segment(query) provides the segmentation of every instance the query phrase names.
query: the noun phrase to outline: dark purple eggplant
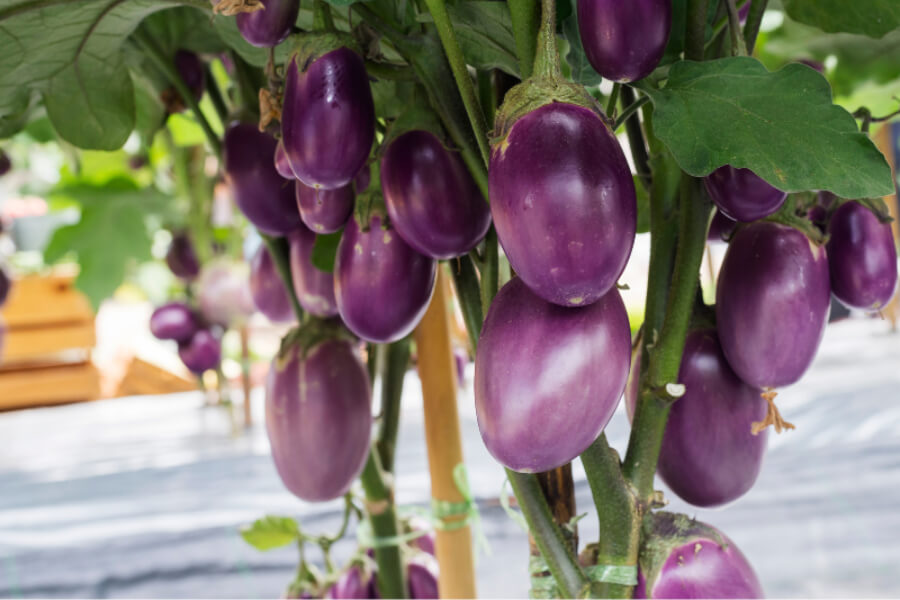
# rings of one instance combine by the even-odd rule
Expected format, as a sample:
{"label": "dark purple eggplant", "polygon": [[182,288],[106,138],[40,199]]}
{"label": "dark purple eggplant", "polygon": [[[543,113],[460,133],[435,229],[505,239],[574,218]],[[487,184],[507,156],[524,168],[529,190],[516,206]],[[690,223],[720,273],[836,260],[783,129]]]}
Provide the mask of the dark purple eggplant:
{"label": "dark purple eggplant", "polygon": [[304,227],[300,227],[289,235],[290,249],[290,264],[295,292],[303,309],[320,318],[328,318],[338,314],[338,310],[334,290],[334,278],[332,273],[320,270],[312,262],[311,258],[316,235]]}
{"label": "dark purple eggplant", "polygon": [[204,265],[197,285],[198,291],[197,295],[200,312],[207,322],[220,325],[227,328],[240,323],[249,318],[254,312],[253,298],[250,292],[249,269],[246,263],[233,261],[226,259],[220,259]]}
{"label": "dark purple eggplant", "polygon": [[244,39],[253,46],[271,48],[284,41],[291,32],[297,18],[300,4],[299,0],[263,0],[263,9],[247,13],[239,13],[236,17],[238,29]]}
{"label": "dark purple eggplant", "polygon": [[11,160],[7,153],[0,149],[0,176],[6,175],[11,169],[12,165]]}
{"label": "dark purple eggplant", "polygon": [[187,343],[201,327],[200,321],[192,309],[187,305],[181,302],[170,302],[155,309],[151,316],[149,324],[151,333],[159,340],[174,340],[180,343]]}
{"label": "dark purple eggplant", "polygon": [[186,232],[181,232],[174,235],[166,254],[165,260],[172,273],[181,279],[191,280],[197,277],[200,272],[200,264],[198,259],[192,241]]}
{"label": "dark purple eggplant", "polygon": [[719,210],[734,221],[751,222],[769,216],[778,210],[785,201],[787,194],[772,186],[749,169],[737,168],[726,165],[711,173],[704,180],[708,193]]}
{"label": "dark purple eggplant", "polygon": [[178,355],[189,370],[196,374],[201,374],[207,370],[216,368],[219,364],[221,359],[221,343],[220,338],[208,329],[198,329],[188,341],[179,345]]}
{"label": "dark purple eggplant", "polygon": [[335,189],[322,189],[308,186],[298,179],[295,183],[295,193],[296,203],[303,223],[311,230],[317,233],[332,233],[338,231],[345,225],[353,210],[354,204],[354,195],[352,183]]}
{"label": "dark purple eggplant", "polygon": [[282,140],[278,140],[276,147],[274,158],[274,165],[277,172],[284,178],[290,180],[297,179],[290,167],[289,162],[285,153]]}

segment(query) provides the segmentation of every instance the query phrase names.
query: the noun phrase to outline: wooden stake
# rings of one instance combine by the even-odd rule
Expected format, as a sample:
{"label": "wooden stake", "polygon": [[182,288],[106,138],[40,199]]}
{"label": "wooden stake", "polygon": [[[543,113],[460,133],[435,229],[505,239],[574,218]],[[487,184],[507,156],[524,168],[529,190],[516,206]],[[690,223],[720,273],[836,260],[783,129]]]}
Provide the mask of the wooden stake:
{"label": "wooden stake", "polygon": [[[424,405],[425,429],[433,498],[440,501],[461,502],[463,498],[454,481],[453,470],[463,459],[461,436],[457,406],[457,385],[455,364],[450,341],[450,315],[444,269],[439,267],[435,292],[430,305],[415,333],[418,357],[418,368],[422,386]],[[440,566],[439,591],[440,598],[476,598],[471,528],[466,526],[450,531],[438,530],[436,534],[436,557]]]}
{"label": "wooden stake", "polygon": [[249,349],[249,335],[247,325],[242,325],[240,329],[241,351],[242,384],[244,396],[244,425],[247,429],[252,426],[252,415],[250,395],[251,393],[251,382],[250,371],[251,367]]}

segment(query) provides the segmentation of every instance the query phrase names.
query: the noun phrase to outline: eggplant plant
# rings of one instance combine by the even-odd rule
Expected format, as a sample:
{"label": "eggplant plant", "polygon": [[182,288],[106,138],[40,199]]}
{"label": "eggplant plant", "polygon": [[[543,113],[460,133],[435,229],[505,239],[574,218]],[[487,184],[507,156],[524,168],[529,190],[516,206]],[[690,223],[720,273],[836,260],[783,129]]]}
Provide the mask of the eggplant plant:
{"label": "eggplant plant", "polygon": [[[302,558],[287,597],[435,597],[444,590],[436,563],[449,549],[429,529],[466,526],[468,512],[449,522],[437,506],[427,527],[399,517],[392,488],[400,396],[414,332],[440,288],[441,268],[450,271],[475,363],[475,407],[483,443],[505,470],[537,550],[532,581],[551,581],[533,592],[561,597],[761,597],[764,591],[752,566],[724,532],[662,510],[657,474],[677,496],[698,507],[739,502],[763,468],[768,431],[794,428],[776,408],[776,392],[798,381],[813,361],[827,323],[831,296],[858,310],[878,310],[890,301],[897,287],[897,255],[882,197],[895,191],[890,168],[867,135],[872,124],[888,119],[900,75],[862,78],[857,56],[887,56],[900,38],[900,14],[890,0],[856,0],[865,11],[814,0],[732,0],[419,0],[215,0],[39,2],[8,0],[0,5],[0,72],[0,139],[43,123],[69,148],[114,151],[135,135],[147,150],[164,138],[175,156],[186,155],[173,132],[186,119],[200,135],[192,161],[172,164],[195,221],[212,222],[213,182],[220,179],[238,210],[264,239],[251,267],[206,256],[225,242],[220,230],[195,245],[188,234],[176,234],[165,260],[196,298],[160,306],[150,320],[154,336],[177,342],[184,364],[198,373],[220,362],[222,329],[244,321],[254,309],[292,325],[270,367],[266,389],[266,427],[277,472],[287,489],[306,502],[346,499],[342,527],[336,535],[310,535],[292,518],[266,517],[242,532],[260,550],[298,542]],[[600,537],[581,549],[557,506],[575,501],[545,482],[570,480],[574,460],[582,460],[596,509]],[[631,323],[618,288],[638,233],[650,237],[650,263],[641,323]],[[700,265],[707,241],[729,243],[712,307],[699,300]],[[603,432],[624,392],[632,427],[624,455],[610,447]],[[350,562],[335,566],[329,550],[357,519],[362,543]],[[372,383],[380,367],[382,400],[377,429],[373,427]],[[324,573],[305,557],[307,543],[322,548]],[[92,248],[69,230],[56,243]],[[866,105],[860,107],[852,83],[866,80]],[[58,24],[55,43],[46,43],[46,23]],[[188,109],[181,114],[168,109],[174,96]],[[362,483],[364,503],[352,489]]]}

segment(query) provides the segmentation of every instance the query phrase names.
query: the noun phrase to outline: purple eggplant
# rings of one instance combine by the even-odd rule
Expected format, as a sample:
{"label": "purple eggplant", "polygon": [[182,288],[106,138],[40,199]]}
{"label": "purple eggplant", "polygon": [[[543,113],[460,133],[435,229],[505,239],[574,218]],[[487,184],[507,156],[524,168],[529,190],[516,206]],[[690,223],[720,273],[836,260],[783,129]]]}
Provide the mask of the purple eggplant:
{"label": "purple eggplant", "polygon": [[359,564],[354,564],[340,575],[338,579],[329,589],[327,593],[327,598],[338,600],[371,599],[379,598],[376,583],[376,579],[374,573],[366,573],[364,569]]}
{"label": "purple eggplant", "polygon": [[277,172],[284,178],[290,180],[297,179],[290,167],[290,165],[285,152],[282,140],[278,140],[276,147],[274,158],[274,165]]}
{"label": "purple eggplant", "polygon": [[315,235],[304,227],[300,227],[289,235],[290,249],[290,263],[295,293],[303,309],[320,318],[328,318],[338,314],[338,310],[334,290],[334,278],[332,273],[320,270],[313,264],[311,259],[313,247],[315,242]]}
{"label": "purple eggplant", "polygon": [[672,19],[671,0],[578,0],[577,11],[580,38],[589,62],[597,73],[610,80],[627,83],[641,79],[650,74],[660,62],[668,42]]}
{"label": "purple eggplant", "polygon": [[225,171],[230,182],[237,205],[250,222],[264,233],[272,235],[284,235],[297,228],[301,224],[293,195],[293,182],[281,176],[275,168],[273,159],[277,143],[271,135],[259,131],[256,125],[245,123],[231,123],[226,132],[224,142]]}
{"label": "purple eggplant", "polygon": [[151,316],[149,324],[151,333],[159,340],[174,340],[180,343],[187,343],[201,327],[199,320],[193,310],[186,304],[179,302],[170,302],[155,309]]}
{"label": "purple eggplant", "polygon": [[354,178],[352,183],[356,194],[360,194],[369,187],[371,179],[371,170],[368,166],[364,166]]}
{"label": "purple eggplant", "polygon": [[290,297],[267,248],[262,244],[252,259],[249,284],[252,297],[257,309],[273,322],[288,322],[293,321],[295,317]]}
{"label": "purple eggplant", "polygon": [[178,354],[182,361],[189,370],[196,374],[200,374],[207,370],[215,368],[219,365],[221,358],[221,339],[208,329],[198,329],[187,342],[179,344]]}
{"label": "purple eggplant", "polygon": [[347,327],[361,338],[374,343],[389,343],[400,339],[411,333],[426,311],[434,289],[436,277],[436,261],[418,253],[405,243],[391,226],[383,227],[383,216],[373,215],[363,231],[355,218],[350,220],[345,228],[338,246],[334,272],[334,289],[340,315]]}
{"label": "purple eggplant", "polygon": [[353,345],[341,339],[327,338],[304,350],[299,344],[293,344],[273,360],[266,385],[266,426],[276,469],[284,485],[299,498],[308,501],[325,501],[337,498],[346,493],[362,469],[368,454],[372,422],[370,389],[368,375]]}
{"label": "purple eggplant", "polygon": [[417,252],[436,259],[447,259],[467,253],[481,241],[490,226],[490,208],[458,154],[447,149],[437,137],[428,131],[414,130],[400,135],[389,144],[383,154],[381,165],[381,184],[389,217],[398,234]]}
{"label": "purple eggplant", "polygon": [[890,223],[882,223],[870,209],[856,202],[851,201],[839,206],[828,223],[829,239],[827,247],[832,289],[836,297],[848,307],[866,310],[878,310],[889,303],[896,289],[898,280],[897,253]]}
{"label": "purple eggplant", "polygon": [[715,528],[683,516],[659,511],[644,521],[644,542],[640,552],[638,584],[634,591],[634,598],[658,598],[662,599],[681,598],[764,598],[763,590],[751,565],[732,541]]}
{"label": "purple eggplant", "polygon": [[3,306],[8,298],[12,285],[12,281],[7,272],[4,266],[0,263],[0,307]]}
{"label": "purple eggplant", "polygon": [[666,426],[659,462],[659,473],[664,482],[682,499],[696,506],[711,507],[731,502],[746,493],[755,482],[760,470],[767,440],[767,429],[754,436],[751,432],[752,423],[763,421],[767,413],[767,403],[761,396],[761,390],[742,382],[727,364],[714,330],[703,330],[690,333],[687,338],[677,381],[686,387],[686,393],[673,404]]}
{"label": "purple eggplant", "polygon": [[757,222],[738,230],[732,239],[722,265],[717,286],[716,317],[720,343],[728,362],[737,375],[748,384],[761,388],[777,388],[797,382],[811,364],[823,335],[830,304],[830,292],[828,262],[825,248],[812,243],[802,232],[787,226],[768,222]]}
{"label": "purple eggplant", "polygon": [[295,192],[296,204],[302,221],[309,229],[317,233],[332,233],[338,231],[345,225],[353,210],[354,204],[353,184],[349,184],[335,189],[322,189],[308,186],[298,179],[295,183]]}
{"label": "purple eggplant", "polygon": [[432,556],[425,554],[419,554],[410,560],[407,566],[407,575],[409,594],[410,599],[439,599],[438,586],[438,569],[436,560]]}
{"label": "purple eggplant", "polygon": [[519,472],[540,472],[550,470],[574,459],[596,439],[612,416],[622,394],[628,374],[631,345],[628,316],[618,290],[614,288],[596,302],[584,308],[565,308],[545,301],[531,292],[520,277],[516,277],[503,286],[491,305],[483,327],[475,363],[475,402],[478,425],[487,448],[500,463]]}
{"label": "purple eggplant", "polygon": [[245,263],[234,262],[226,259],[220,259],[204,265],[198,283],[198,303],[200,312],[206,321],[226,327],[242,322],[251,316],[255,309],[250,291],[249,270]]}
{"label": "purple eggplant", "polygon": [[284,41],[291,32],[297,18],[299,10],[299,0],[264,0],[262,9],[247,13],[239,13],[236,17],[238,29],[244,39],[253,46],[271,48]]}
{"label": "purple eggplant", "polygon": [[731,236],[735,229],[737,222],[730,218],[720,211],[716,210],[709,227],[707,239],[710,242],[720,242],[724,241]]}
{"label": "purple eggplant", "polygon": [[425,532],[419,537],[415,538],[409,542],[410,546],[432,556],[435,556],[435,548],[436,538],[434,529],[430,522],[426,519],[421,517],[411,517],[408,522],[408,527],[411,532]]}
{"label": "purple eggplant", "polygon": [[11,169],[12,165],[11,160],[7,153],[0,149],[0,176],[6,175]]}
{"label": "purple eggplant", "polygon": [[769,216],[778,210],[785,201],[787,194],[769,184],[750,170],[726,165],[714,171],[704,179],[707,191],[718,209],[731,219],[743,222],[751,222]]}
{"label": "purple eggplant", "polygon": [[637,211],[634,184],[628,164],[616,138],[598,114],[589,109],[566,103],[553,103],[538,108],[515,121],[506,138],[493,145],[489,168],[490,208],[499,239],[512,267],[528,287],[545,300],[564,306],[585,306],[597,301],[611,289],[624,269],[634,243]]}
{"label": "purple eggplant", "polygon": [[197,277],[200,272],[200,265],[192,242],[187,233],[181,232],[174,235],[166,254],[165,260],[172,273],[178,277],[187,280],[191,280]]}
{"label": "purple eggplant", "polygon": [[374,104],[363,59],[355,52],[345,47],[340,47],[305,63],[298,62],[298,55],[293,56],[287,68],[282,116],[282,129],[284,145],[292,170],[300,180],[312,187],[332,189],[347,185],[360,170],[368,157],[374,138],[375,119]]}
{"label": "purple eggplant", "polygon": [[200,100],[204,93],[206,84],[205,69],[203,62],[196,53],[186,50],[179,50],[175,53],[174,62],[178,73],[193,95],[195,100]]}

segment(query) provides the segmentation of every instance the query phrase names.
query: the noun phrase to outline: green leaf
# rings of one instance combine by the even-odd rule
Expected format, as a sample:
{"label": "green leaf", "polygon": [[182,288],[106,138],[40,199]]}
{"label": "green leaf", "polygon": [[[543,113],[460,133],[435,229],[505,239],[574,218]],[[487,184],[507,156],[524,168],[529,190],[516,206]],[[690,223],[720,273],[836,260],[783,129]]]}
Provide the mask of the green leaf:
{"label": "green leaf", "polygon": [[337,248],[341,238],[342,230],[337,232],[329,234],[317,234],[311,256],[311,261],[316,268],[325,272],[333,272]]}
{"label": "green leaf", "polygon": [[[518,62],[515,50],[515,44],[509,9],[506,3],[481,0],[451,3],[447,5],[457,38],[467,63],[479,69],[499,69],[513,76],[519,77]],[[421,16],[430,20],[430,14]]]}
{"label": "green leaf", "polygon": [[602,78],[593,68],[588,61],[582,44],[578,27],[577,11],[573,10],[562,23],[562,31],[569,44],[569,50],[565,58],[571,70],[571,80],[586,86],[594,87],[600,85]]}
{"label": "green leaf", "polygon": [[672,67],[665,89],[641,86],[654,103],[654,130],[684,170],[695,177],[703,176],[726,164],[750,169],[783,191],[829,190],[842,197],[857,198],[890,194],[893,189],[890,170],[884,158],[846,110],[833,104],[828,83],[818,72],[803,65],[791,64],[776,72],[768,72],[758,60],[747,57],[733,57],[700,63],[687,61],[677,63]]}
{"label": "green leaf", "polygon": [[134,127],[135,115],[133,86],[120,52],[123,41],[144,18],[156,11],[174,6],[175,2],[164,0],[86,0],[75,2],[54,2],[31,0],[7,0],[0,5],[0,94],[0,121],[21,110],[31,93],[38,92],[42,95],[50,119],[60,136],[78,147],[109,150],[121,147]]}
{"label": "green leaf", "polygon": [[299,525],[293,518],[268,515],[241,529],[240,533],[244,540],[258,550],[264,551],[288,545],[296,541],[300,535]]}
{"label": "green leaf", "polygon": [[863,34],[874,38],[879,38],[900,26],[900,2],[896,0],[783,0],[783,4],[788,16],[796,21],[817,27],[822,30],[830,33],[843,32]]}

